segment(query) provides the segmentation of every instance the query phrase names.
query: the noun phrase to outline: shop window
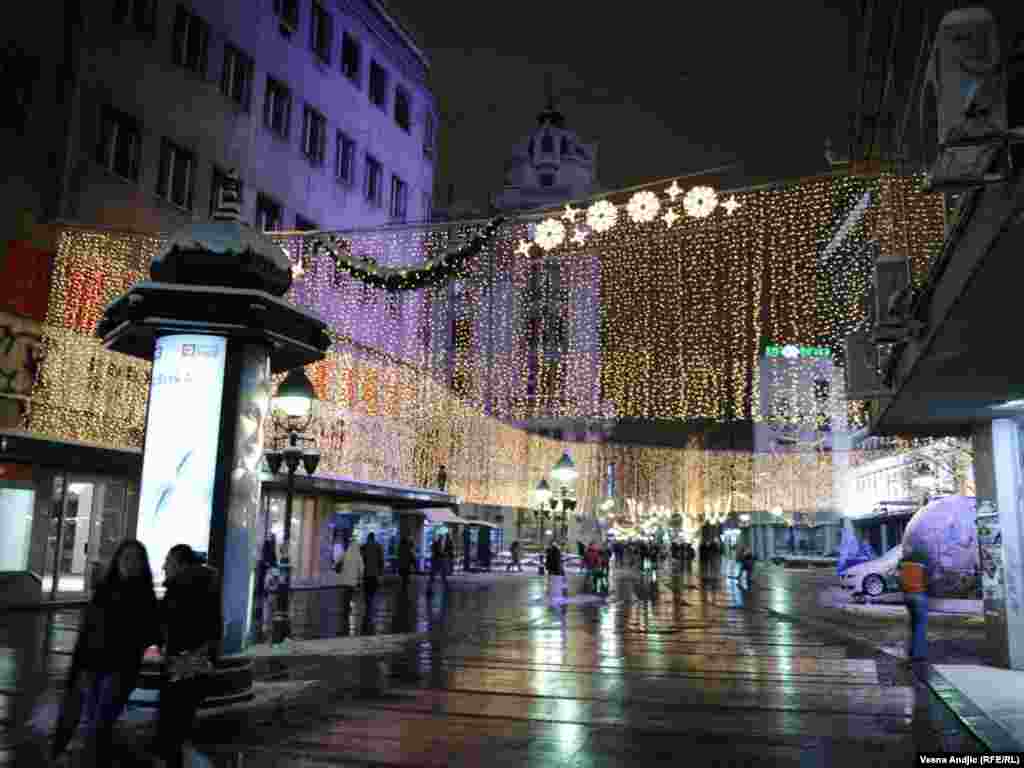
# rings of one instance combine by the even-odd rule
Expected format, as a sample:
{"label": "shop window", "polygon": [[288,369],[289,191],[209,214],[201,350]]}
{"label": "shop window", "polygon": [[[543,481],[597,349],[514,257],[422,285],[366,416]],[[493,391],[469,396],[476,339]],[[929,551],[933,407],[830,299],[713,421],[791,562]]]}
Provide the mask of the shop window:
{"label": "shop window", "polygon": [[175,65],[182,67],[199,75],[206,75],[207,55],[209,44],[209,27],[205,20],[186,9],[183,5],[178,5],[173,35],[172,59]]}
{"label": "shop window", "polygon": [[358,87],[360,78],[360,67],[361,53],[360,46],[357,40],[348,33],[343,33],[341,59],[341,68],[343,75]]}

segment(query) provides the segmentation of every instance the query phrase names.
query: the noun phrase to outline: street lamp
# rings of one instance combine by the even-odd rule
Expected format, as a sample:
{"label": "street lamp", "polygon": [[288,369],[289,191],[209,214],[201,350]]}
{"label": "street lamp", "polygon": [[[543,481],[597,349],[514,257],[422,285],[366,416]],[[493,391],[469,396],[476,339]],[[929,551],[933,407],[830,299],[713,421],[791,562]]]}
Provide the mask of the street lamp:
{"label": "street lamp", "polygon": [[553,513],[561,502],[561,506],[559,539],[560,537],[564,544],[567,539],[568,530],[567,517],[568,513],[576,509],[576,500],[570,497],[570,490],[569,486],[578,476],[577,470],[567,450],[552,469],[552,478],[561,485],[561,499],[552,498],[549,503]]}
{"label": "street lamp", "polygon": [[534,514],[536,519],[538,544],[543,544],[543,539],[542,526],[547,515],[545,506],[551,497],[551,490],[546,480],[542,478],[536,487],[535,494],[537,499],[538,507]]}
{"label": "street lamp", "polygon": [[316,398],[314,389],[301,367],[289,372],[279,386],[272,403],[272,409],[275,413],[274,426],[279,426],[276,416],[277,411],[284,412],[286,419],[284,429],[288,434],[286,447],[282,450],[266,450],[264,455],[271,473],[278,474],[284,464],[287,475],[287,488],[283,540],[283,550],[280,562],[281,578],[272,625],[272,643],[279,644],[291,635],[290,616],[290,591],[291,579],[290,546],[294,484],[294,477],[301,463],[310,477],[314,474],[319,462],[320,454],[316,447],[304,450],[298,446],[300,442],[312,442],[312,438],[299,435],[309,428],[312,422],[312,403]]}

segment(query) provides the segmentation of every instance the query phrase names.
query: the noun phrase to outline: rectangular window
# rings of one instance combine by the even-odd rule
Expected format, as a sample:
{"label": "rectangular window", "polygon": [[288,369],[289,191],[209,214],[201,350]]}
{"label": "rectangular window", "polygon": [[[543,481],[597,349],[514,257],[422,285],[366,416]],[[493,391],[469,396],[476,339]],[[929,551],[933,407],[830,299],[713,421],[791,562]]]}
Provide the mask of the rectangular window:
{"label": "rectangular window", "polygon": [[247,112],[250,106],[253,71],[253,62],[250,57],[229,43],[225,48],[224,70],[222,75],[221,88],[223,94]]}
{"label": "rectangular window", "polygon": [[433,157],[435,141],[435,126],[433,114],[429,111],[426,112],[424,123],[423,153],[427,158]]}
{"label": "rectangular window", "polygon": [[304,109],[302,152],[313,165],[323,165],[325,150],[326,120],[318,111],[307,105]]}
{"label": "rectangular window", "polygon": [[432,217],[432,199],[430,194],[424,194],[422,202],[422,219],[425,221],[430,221]]}
{"label": "rectangular window", "polygon": [[335,176],[338,181],[350,185],[354,181],[355,161],[355,144],[353,140],[343,133],[339,131],[337,134],[336,161]]}
{"label": "rectangular window", "polygon": [[364,190],[366,200],[375,205],[381,205],[382,191],[382,167],[379,161],[371,155],[366,155],[366,166]]}
{"label": "rectangular window", "polygon": [[299,15],[298,0],[274,0],[274,11],[278,18],[280,30],[282,34],[289,37],[298,29],[299,21]]}
{"label": "rectangular window", "polygon": [[361,50],[358,41],[348,33],[343,33],[341,57],[341,69],[344,76],[358,86],[360,81],[360,72]]}
{"label": "rectangular window", "polygon": [[392,175],[391,184],[390,215],[393,220],[401,221],[405,221],[407,214],[407,208],[408,186],[396,175]]}
{"label": "rectangular window", "polygon": [[173,36],[172,59],[174,64],[185,68],[200,75],[205,75],[207,64],[207,55],[209,40],[209,26],[202,18],[186,9],[183,5],[178,5]]}
{"label": "rectangular window", "polygon": [[[220,203],[220,192],[228,178],[227,172],[214,165],[211,187],[209,214],[211,218],[216,211]],[[240,204],[244,201],[244,185],[241,179],[237,179],[237,185]]]}
{"label": "rectangular window", "polygon": [[295,221],[295,231],[315,231],[319,228],[315,223],[296,214]]}
{"label": "rectangular window", "polygon": [[386,109],[387,103],[387,96],[388,76],[386,70],[375,61],[371,61],[370,72],[369,96],[372,103],[382,109]]}
{"label": "rectangular window", "polygon": [[259,194],[257,199],[255,224],[260,231],[275,231],[281,229],[282,217],[282,210],[280,204],[264,194]]}
{"label": "rectangular window", "polygon": [[332,18],[319,3],[314,1],[312,5],[311,24],[311,47],[318,58],[325,63],[329,63],[330,59],[332,43]]}
{"label": "rectangular window", "polygon": [[394,118],[396,123],[406,132],[410,132],[411,128],[411,111],[410,100],[407,92],[403,88],[397,87],[395,95]]}
{"label": "rectangular window", "polygon": [[165,139],[162,141],[159,173],[157,183],[157,195],[183,208],[192,209],[192,195],[195,166],[195,154]]}
{"label": "rectangular window", "polygon": [[120,24],[130,21],[137,31],[144,33],[151,37],[155,35],[156,25],[156,0],[116,0],[114,8],[114,22]]}
{"label": "rectangular window", "polygon": [[97,161],[108,170],[133,181],[137,180],[140,160],[141,138],[141,128],[137,120],[128,115],[108,107],[102,111],[100,138],[97,150]]}
{"label": "rectangular window", "polygon": [[291,93],[289,88],[282,83],[268,76],[264,109],[264,125],[280,138],[288,138],[289,133],[291,102]]}

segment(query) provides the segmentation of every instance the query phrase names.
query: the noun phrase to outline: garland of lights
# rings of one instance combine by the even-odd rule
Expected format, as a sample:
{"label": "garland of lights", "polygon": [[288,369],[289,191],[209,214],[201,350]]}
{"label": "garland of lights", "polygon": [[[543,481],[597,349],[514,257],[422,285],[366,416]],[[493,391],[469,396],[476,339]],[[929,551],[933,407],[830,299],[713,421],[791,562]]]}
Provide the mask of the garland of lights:
{"label": "garland of lights", "polygon": [[[429,258],[420,266],[387,267],[379,264],[371,257],[354,257],[349,254],[351,244],[337,235],[313,235],[302,245],[314,259],[322,249],[331,256],[337,269],[370,286],[391,291],[406,291],[417,290],[448,282],[462,273],[467,260],[478,254],[494,235],[504,218],[499,216],[491,220],[480,233],[473,234],[465,245],[438,258]],[[304,270],[300,269],[295,272],[296,276],[302,276]]]}

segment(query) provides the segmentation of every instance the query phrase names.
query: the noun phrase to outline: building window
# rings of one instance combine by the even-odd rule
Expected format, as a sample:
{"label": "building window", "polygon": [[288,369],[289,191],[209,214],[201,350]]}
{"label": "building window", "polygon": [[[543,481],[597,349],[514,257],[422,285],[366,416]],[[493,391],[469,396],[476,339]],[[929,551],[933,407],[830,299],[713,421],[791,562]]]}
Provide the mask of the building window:
{"label": "building window", "polygon": [[410,132],[411,128],[411,110],[409,97],[406,91],[402,87],[396,88],[394,112],[394,118],[396,123],[406,132]]}
{"label": "building window", "polygon": [[311,163],[318,166],[323,164],[325,152],[326,118],[318,111],[307,105],[304,109],[302,149],[303,153]]}
{"label": "building window", "polygon": [[396,175],[392,175],[391,184],[390,215],[393,220],[401,221],[405,221],[407,214],[407,206],[408,188],[405,182]]}
{"label": "building window", "polygon": [[341,68],[343,75],[358,86],[360,77],[360,70],[361,52],[359,42],[347,32],[343,33],[341,57]]}
{"label": "building window", "polygon": [[428,111],[425,116],[424,127],[423,152],[426,157],[433,157],[435,141],[435,128],[434,117],[432,113]]}
{"label": "building window", "polygon": [[141,129],[137,120],[123,113],[108,107],[103,110],[97,160],[108,170],[133,181],[138,179],[141,142]]}
{"label": "building window", "polygon": [[541,141],[541,153],[554,153],[554,142],[553,137],[549,134],[545,133]]}
{"label": "building window", "polygon": [[298,0],[274,0],[274,12],[278,17],[280,30],[282,34],[289,37],[298,29],[299,21],[299,15]]}
{"label": "building window", "polygon": [[541,174],[540,177],[540,185],[543,187],[553,187],[554,183],[554,176],[550,174]]}
{"label": "building window", "polygon": [[[228,180],[228,172],[214,165],[211,187],[209,214],[212,217],[220,205],[220,194],[225,185]],[[236,182],[239,200],[240,205],[244,200],[244,185],[239,178]]]}
{"label": "building window", "polygon": [[282,210],[281,205],[266,195],[259,194],[257,198],[255,223],[257,228],[262,231],[275,231],[281,229],[282,217]]}
{"label": "building window", "polygon": [[264,125],[280,138],[287,139],[289,134],[291,102],[291,93],[289,88],[282,83],[268,76],[264,110]]}
{"label": "building window", "polygon": [[336,147],[337,151],[336,160],[335,176],[338,181],[350,185],[354,181],[355,159],[355,144],[353,140],[343,133],[339,131],[337,134]]}
{"label": "building window", "polygon": [[192,195],[195,166],[195,154],[165,139],[162,143],[159,172],[157,183],[157,195],[166,200],[186,209],[192,209]]}
{"label": "building window", "polygon": [[222,93],[243,109],[249,111],[251,97],[251,87],[253,75],[253,62],[251,58],[229,43],[225,48],[224,68],[222,76],[221,87]]}
{"label": "building window", "polygon": [[121,24],[130,20],[136,30],[151,37],[155,36],[156,26],[156,0],[116,0],[114,10],[114,22]]}
{"label": "building window", "polygon": [[375,205],[381,205],[382,199],[382,167],[379,161],[371,155],[366,155],[366,168],[364,190],[366,200]]}
{"label": "building window", "polygon": [[369,96],[372,103],[382,109],[386,109],[387,101],[387,94],[388,76],[386,70],[375,61],[371,61],[370,70]]}
{"label": "building window", "polygon": [[172,56],[173,63],[201,75],[205,75],[207,63],[207,53],[209,40],[209,26],[201,17],[189,11],[184,6],[178,5],[174,29]]}
{"label": "building window", "polygon": [[429,221],[432,217],[432,198],[430,194],[424,194],[422,202],[422,220]]}
{"label": "building window", "polygon": [[312,5],[311,26],[311,47],[318,58],[325,63],[329,63],[330,59],[332,42],[332,19],[330,15],[319,3],[314,1]]}
{"label": "building window", "polygon": [[296,215],[295,220],[295,231],[315,231],[319,228],[315,223],[299,215]]}

